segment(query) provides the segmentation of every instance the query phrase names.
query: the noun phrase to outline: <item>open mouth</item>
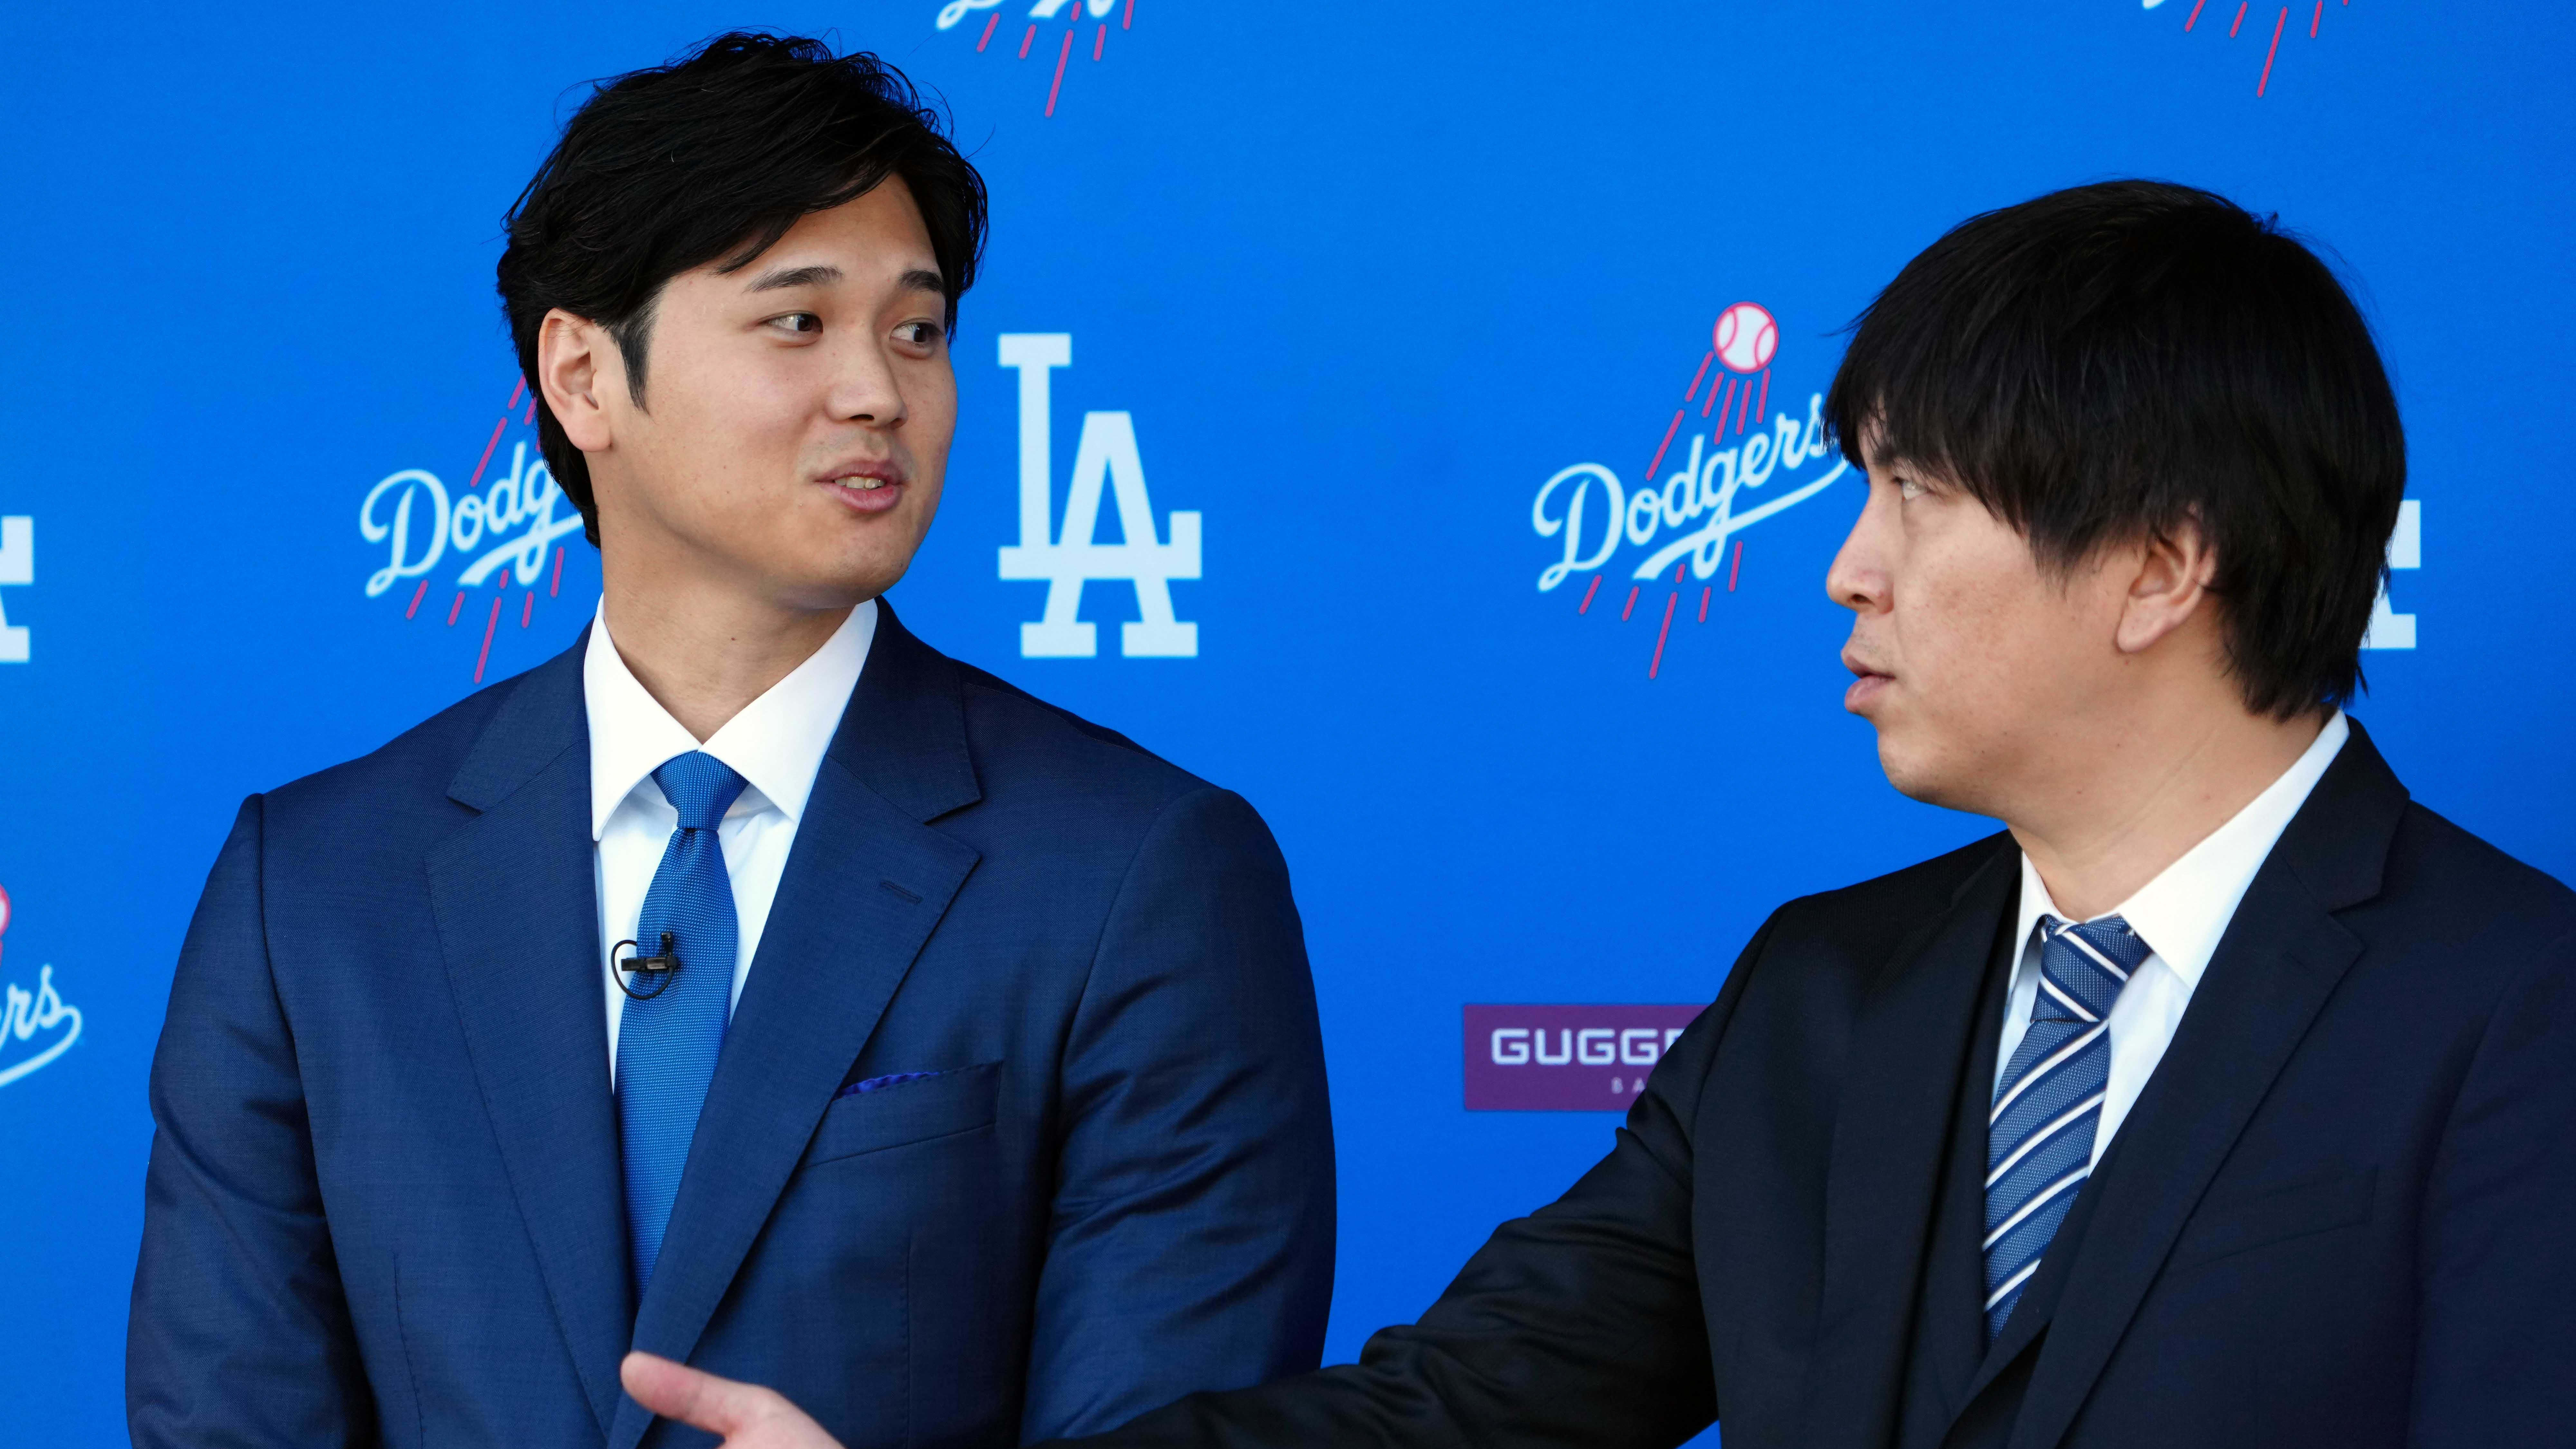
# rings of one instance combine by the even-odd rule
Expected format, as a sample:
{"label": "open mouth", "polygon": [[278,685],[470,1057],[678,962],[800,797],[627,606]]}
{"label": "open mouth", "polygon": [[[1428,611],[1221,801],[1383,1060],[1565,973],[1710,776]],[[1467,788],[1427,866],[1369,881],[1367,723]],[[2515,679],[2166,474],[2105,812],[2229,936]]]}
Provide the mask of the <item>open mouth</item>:
{"label": "open mouth", "polygon": [[878,513],[892,508],[899,502],[903,489],[903,482],[888,469],[883,472],[873,471],[857,472],[824,479],[824,484],[843,505],[864,513]]}

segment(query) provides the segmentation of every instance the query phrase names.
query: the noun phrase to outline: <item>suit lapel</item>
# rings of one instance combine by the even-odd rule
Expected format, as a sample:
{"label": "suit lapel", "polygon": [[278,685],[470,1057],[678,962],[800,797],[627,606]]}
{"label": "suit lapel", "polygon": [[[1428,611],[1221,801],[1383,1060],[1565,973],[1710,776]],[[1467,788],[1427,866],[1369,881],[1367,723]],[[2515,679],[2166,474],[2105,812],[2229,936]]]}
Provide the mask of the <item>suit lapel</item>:
{"label": "suit lapel", "polygon": [[[633,1346],[684,1361],[691,1354],[795,1168],[818,1121],[934,928],[980,857],[976,851],[922,822],[978,799],[955,667],[911,637],[885,608],[867,662],[808,799],[760,946],[731,1021],[673,1210],[665,1246],[635,1320]],[[632,1449],[652,1420],[632,1399],[620,1399],[610,1438],[612,1449]]]}
{"label": "suit lapel", "polygon": [[619,1397],[617,1370],[631,1319],[617,1133],[609,1082],[591,843],[587,737],[579,671],[587,634],[572,650],[523,677],[493,715],[449,788],[452,799],[483,812],[429,852],[426,864],[434,922],[472,1066],[556,1319],[604,1435]]}
{"label": "suit lapel", "polygon": [[2355,722],[2351,737],[2257,874],[2221,941],[2174,1039],[2106,1160],[2103,1188],[2070,1261],[2012,1438],[2013,1449],[2042,1449],[2060,1441],[2129,1325],[2186,1221],[2279,1073],[2363,946],[2331,913],[2373,897],[2407,794]]}
{"label": "suit lapel", "polygon": [[[1946,1423],[1967,1401],[1966,1392],[1984,1354],[1982,1260],[1984,1181],[1987,1157],[1987,1108],[1992,1098],[2001,1026],[2021,945],[2008,930],[2017,915],[2017,869],[2014,895],[2007,900],[1981,986],[1971,1029],[1972,1047],[1958,1083],[1947,1147],[1948,1161],[1924,1277],[1926,1288],[1915,1352],[1926,1357],[1942,1395],[1937,1417]],[[1921,1422],[1909,1405],[1908,1425]]]}
{"label": "suit lapel", "polygon": [[1973,1013],[2003,913],[2013,898],[2015,852],[1999,843],[1939,917],[1901,949],[1872,988],[1856,1022],[1828,1166],[1824,1274],[1816,1359],[1811,1373],[1804,1442],[1816,1446],[1877,1445],[1893,1441],[1933,1205],[1960,1073],[1973,1045]]}

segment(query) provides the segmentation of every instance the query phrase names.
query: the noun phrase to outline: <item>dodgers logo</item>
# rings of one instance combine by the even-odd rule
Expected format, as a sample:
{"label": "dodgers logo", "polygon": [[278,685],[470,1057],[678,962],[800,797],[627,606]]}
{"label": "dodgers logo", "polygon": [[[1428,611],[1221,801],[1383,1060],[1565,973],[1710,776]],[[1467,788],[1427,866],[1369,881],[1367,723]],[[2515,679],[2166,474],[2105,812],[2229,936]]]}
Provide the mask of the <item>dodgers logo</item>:
{"label": "dodgers logo", "polygon": [[[53,980],[53,965],[40,966],[32,993],[11,980],[0,986],[0,1087],[12,1083],[50,1064],[68,1050],[80,1036],[83,1023],[82,1012],[62,1000]],[[10,897],[0,888],[0,948],[4,948],[11,914]]]}
{"label": "dodgers logo", "polygon": [[[1122,625],[1120,653],[1130,657],[1196,657],[1198,650],[1197,624],[1176,618],[1169,583],[1201,578],[1201,515],[1194,511],[1171,511],[1167,538],[1158,538],[1132,417],[1125,411],[1085,412],[1060,533],[1052,520],[1051,373],[1072,363],[1070,334],[1002,334],[998,340],[999,363],[1019,372],[1019,543],[999,549],[999,578],[1048,583],[1041,620],[1021,625],[1022,657],[1094,657],[1098,651],[1095,625],[1077,618],[1083,586],[1092,582],[1128,582],[1135,590],[1141,619]],[[1123,542],[1110,545],[1094,541],[1104,497],[1114,501]]]}
{"label": "dodgers logo", "polygon": [[[1770,410],[1771,376],[1780,331],[1770,311],[1753,302],[1738,302],[1721,313],[1712,327],[1711,341],[1637,486],[1630,489],[1608,465],[1584,461],[1559,469],[1540,485],[1531,506],[1530,523],[1539,538],[1557,541],[1560,555],[1537,574],[1538,592],[1554,592],[1582,575],[1577,613],[1590,615],[1607,577],[1629,583],[1616,617],[1626,623],[1649,584],[1669,582],[1647,676],[1657,678],[1687,578],[1700,583],[1695,620],[1705,624],[1722,569],[1725,591],[1735,591],[1742,568],[1744,530],[1816,496],[1850,470],[1829,439],[1822,415],[1823,392],[1810,392],[1798,410]],[[1676,448],[1694,405],[1705,427]],[[1668,455],[1682,465],[1656,483]]]}
{"label": "dodgers logo", "polygon": [[[400,583],[419,580],[409,592],[403,618],[417,618],[433,587],[431,576],[444,561],[453,565],[453,595],[444,612],[445,626],[452,629],[465,617],[469,593],[489,587],[492,593],[472,677],[482,683],[496,632],[513,602],[521,629],[532,625],[542,577],[546,598],[559,597],[564,557],[559,540],[582,529],[582,520],[540,457],[533,428],[535,398],[526,396],[523,379],[497,421],[465,486],[455,494],[430,469],[404,468],[384,476],[365,492],[357,512],[360,538],[377,549],[381,563],[364,580],[364,597],[403,596]],[[494,473],[496,455],[515,419],[523,435],[510,440],[506,466]]]}
{"label": "dodgers logo", "polygon": [[[0,585],[28,585],[34,582],[33,524],[31,515],[0,516]],[[29,627],[23,625],[11,626],[7,619],[4,596],[0,596],[0,663],[28,663],[31,657],[31,636]]]}
{"label": "dodgers logo", "polygon": [[[1078,47],[1086,38],[1091,62],[1104,60],[1112,26],[1108,17],[1117,10],[1116,29],[1133,30],[1135,0],[1037,0],[1026,13],[1026,25],[1017,43],[1016,60],[1027,61],[1034,51],[1042,60],[1048,47],[1054,50],[1052,77],[1048,87],[1043,114],[1052,118],[1063,91],[1066,73]],[[987,53],[1001,27],[1003,0],[949,0],[936,12],[935,25],[940,32],[954,31],[978,12],[991,12],[975,30],[977,54]]]}

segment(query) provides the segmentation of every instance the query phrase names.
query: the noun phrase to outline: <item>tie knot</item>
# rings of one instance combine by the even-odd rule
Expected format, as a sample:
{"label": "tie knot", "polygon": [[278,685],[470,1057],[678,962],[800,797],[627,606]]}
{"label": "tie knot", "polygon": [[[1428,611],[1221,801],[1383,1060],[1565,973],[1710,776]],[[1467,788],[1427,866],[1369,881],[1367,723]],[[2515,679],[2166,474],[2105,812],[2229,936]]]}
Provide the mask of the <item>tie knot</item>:
{"label": "tie knot", "polygon": [[2038,924],[2042,940],[2042,989],[2036,1015],[2091,1023],[2105,1017],[2132,974],[2151,953],[2151,948],[2118,915],[2076,924],[2044,913]]}
{"label": "tie knot", "polygon": [[723,762],[704,752],[692,751],[675,757],[653,772],[654,778],[677,815],[682,829],[703,829],[715,827],[747,784],[745,780]]}

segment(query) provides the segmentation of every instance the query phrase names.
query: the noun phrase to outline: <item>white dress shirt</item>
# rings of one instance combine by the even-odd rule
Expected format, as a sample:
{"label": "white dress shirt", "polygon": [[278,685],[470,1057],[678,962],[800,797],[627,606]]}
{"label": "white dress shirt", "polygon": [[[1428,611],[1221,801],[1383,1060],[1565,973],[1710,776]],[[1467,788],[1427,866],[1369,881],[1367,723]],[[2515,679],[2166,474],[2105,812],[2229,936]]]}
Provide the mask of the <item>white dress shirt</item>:
{"label": "white dress shirt", "polygon": [[[589,736],[596,892],[604,952],[635,935],[642,904],[677,824],[677,813],[651,775],[680,754],[701,750],[727,765],[748,782],[717,828],[738,918],[738,958],[733,964],[732,1002],[739,1001],[816,775],[866,660],[878,615],[872,599],[855,607],[840,628],[813,654],[700,743],[637,681],[613,645],[603,609],[595,617],[583,664]],[[612,1090],[624,995],[604,957],[602,976]]]}
{"label": "white dress shirt", "polygon": [[[2107,1019],[2111,1061],[2093,1147],[2095,1165],[2131,1110],[2172,1040],[2202,976],[2247,889],[2279,838],[2350,735],[2348,722],[2338,709],[2304,753],[2262,793],[2114,910],[2152,951],[2122,989]],[[2041,950],[2034,929],[2043,912],[2065,919],[2026,853],[2022,858],[2018,937],[2023,942],[1997,1052],[1996,1089],[2029,1026],[2041,971]]]}

